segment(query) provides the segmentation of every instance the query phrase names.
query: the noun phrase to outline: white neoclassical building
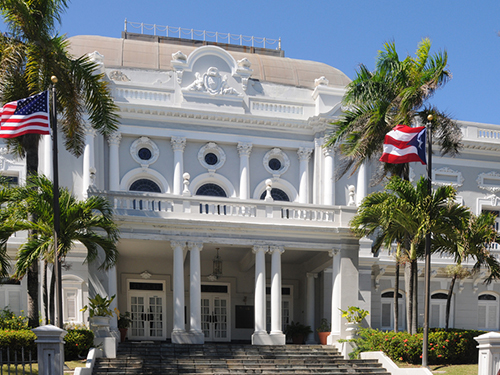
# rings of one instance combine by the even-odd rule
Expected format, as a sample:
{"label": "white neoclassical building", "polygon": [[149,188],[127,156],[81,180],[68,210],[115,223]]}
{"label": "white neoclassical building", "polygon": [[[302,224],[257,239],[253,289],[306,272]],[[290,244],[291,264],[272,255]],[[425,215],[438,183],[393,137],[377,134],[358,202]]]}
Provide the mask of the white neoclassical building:
{"label": "white neoclassical building", "polygon": [[[382,329],[393,329],[392,307],[394,260],[388,252],[372,255],[370,241],[354,238],[348,225],[363,197],[381,186],[370,187],[371,165],[364,166],[354,175],[334,180],[338,154],[322,145],[331,123],[342,113],[341,100],[349,77],[333,67],[317,62],[285,58],[283,51],[231,45],[219,45],[164,37],[124,33],[122,38],[80,36],[71,38],[71,52],[77,57],[88,53],[105,74],[121,116],[119,130],[107,139],[88,129],[84,157],[77,159],[60,147],[60,182],[82,198],[96,194],[105,196],[113,203],[121,234],[118,263],[108,271],[100,271],[95,264],[82,264],[86,252],[78,245],[66,260],[63,282],[64,321],[86,322],[87,318],[80,310],[90,294],[117,295],[116,304],[120,311],[130,311],[134,320],[127,336],[131,340],[170,340],[177,343],[201,343],[211,341],[244,341],[256,344],[285,344],[284,327],[294,320],[315,328],[323,317],[331,322],[330,344],[346,335],[339,310],[352,305],[371,310],[365,324]],[[462,122],[465,150],[455,159],[434,156],[434,183],[456,185],[460,199],[477,213],[483,210],[498,211],[500,184],[500,126]],[[452,325],[461,328],[500,329],[500,284],[483,285],[484,272],[460,281],[453,296]],[[442,326],[444,317],[443,296],[450,282],[442,269],[453,261],[448,258],[433,258],[431,325]],[[26,309],[25,280],[0,286],[0,307],[8,306],[15,311]],[[21,184],[25,177],[25,165],[0,148],[0,171]],[[51,176],[51,142],[47,136],[40,150],[40,171]],[[10,240],[9,251],[14,254],[23,236]],[[404,289],[400,289],[401,313],[404,317]],[[425,171],[416,165],[411,175],[418,176]]]}

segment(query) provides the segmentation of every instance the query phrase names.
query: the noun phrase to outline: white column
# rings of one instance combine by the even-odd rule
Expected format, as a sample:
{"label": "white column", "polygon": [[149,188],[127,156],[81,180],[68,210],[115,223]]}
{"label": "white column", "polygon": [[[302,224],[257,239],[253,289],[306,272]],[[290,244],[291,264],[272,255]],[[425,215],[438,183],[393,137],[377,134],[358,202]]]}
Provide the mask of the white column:
{"label": "white column", "polygon": [[319,275],[316,273],[306,273],[307,283],[307,290],[306,295],[307,303],[306,318],[307,324],[312,328],[313,332],[311,335],[310,333],[306,343],[311,344],[317,343],[316,342],[314,333],[315,329],[315,280]]}
{"label": "white column", "polygon": [[188,242],[188,248],[190,252],[190,332],[191,338],[190,342],[194,344],[204,344],[204,335],[201,328],[201,277],[200,254],[203,244],[200,243]]}
{"label": "white column", "polygon": [[323,204],[328,205],[334,205],[335,203],[334,194],[335,196],[334,165],[334,150],[332,146],[328,148],[324,148],[324,154],[325,158],[324,169],[324,181],[323,200]]}
{"label": "white column", "polygon": [[367,171],[366,162],[364,162],[358,169],[357,181],[356,196],[356,205],[359,206],[364,198],[367,196],[368,184]]}
{"label": "white column", "polygon": [[184,313],[185,304],[184,297],[185,292],[184,289],[184,259],[183,250],[185,246],[185,242],[171,241],[171,246],[173,250],[173,298],[174,322],[171,337],[173,343],[184,343],[185,330]]}
{"label": "white column", "polygon": [[185,148],[186,142],[186,137],[171,137],[171,143],[174,153],[174,167],[173,190],[173,194],[177,195],[181,195],[183,188],[183,177],[182,179],[183,171],[183,153]]}
{"label": "white column", "polygon": [[252,148],[252,143],[238,143],[237,147],[240,157],[240,190],[239,195],[240,199],[250,199],[250,181],[249,162],[249,158]]}
{"label": "white column", "polygon": [[265,254],[268,250],[268,246],[256,245],[252,248],[255,255],[255,285],[254,308],[255,309],[254,316],[254,322],[255,328],[254,333],[252,336],[252,345],[265,345],[269,344],[269,338],[266,329],[266,286],[265,263]]}
{"label": "white column", "polygon": [[95,173],[95,166],[94,161],[95,157],[94,152],[94,138],[96,134],[96,130],[89,124],[85,124],[85,143],[83,157],[83,196],[87,198],[88,194],[87,191],[93,182],[91,178],[91,172]]}
{"label": "white column", "polygon": [[299,203],[310,203],[309,184],[309,160],[312,152],[312,148],[308,148],[300,147],[297,152],[299,160],[300,165],[299,178]]}
{"label": "white column", "polygon": [[285,345],[286,341],[286,338],[282,330],[282,284],[281,261],[281,255],[284,251],[284,246],[270,246],[271,260],[271,329],[270,336],[271,340],[274,345]]}
{"label": "white column", "polygon": [[46,177],[50,180],[52,180],[53,176],[53,152],[52,135],[45,135],[44,138],[44,165],[43,170]]}
{"label": "white column", "polygon": [[[117,279],[116,264],[108,270],[108,296],[118,295],[117,284]],[[116,314],[113,314],[110,323],[110,327],[112,331],[118,332],[117,324],[118,320]],[[117,302],[117,298],[115,298],[109,307],[113,310],[118,307]],[[116,337],[119,338],[118,334],[117,332]]]}
{"label": "white column", "polygon": [[119,151],[119,147],[121,140],[122,136],[120,132],[114,132],[108,136],[109,150],[109,191],[120,191],[120,180]]}
{"label": "white column", "polygon": [[327,342],[329,345],[333,345],[340,337],[341,333],[341,313],[339,309],[341,308],[341,277],[340,273],[341,257],[341,253],[340,249],[334,249],[328,253],[333,257],[332,268],[332,304],[331,311],[332,315],[331,320],[331,330],[332,330]]}
{"label": "white column", "polygon": [[321,196],[322,190],[322,181],[323,176],[322,163],[322,157],[323,153],[322,152],[323,138],[317,135],[314,140],[315,147],[314,150],[314,159],[313,182],[313,204],[322,204]]}

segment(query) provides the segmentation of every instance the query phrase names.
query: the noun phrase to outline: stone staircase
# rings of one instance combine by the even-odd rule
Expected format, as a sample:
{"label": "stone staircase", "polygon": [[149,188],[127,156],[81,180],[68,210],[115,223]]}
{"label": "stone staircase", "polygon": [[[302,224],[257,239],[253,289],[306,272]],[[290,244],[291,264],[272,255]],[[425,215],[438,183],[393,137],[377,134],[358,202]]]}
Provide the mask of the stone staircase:
{"label": "stone staircase", "polygon": [[93,372],[94,375],[112,374],[171,375],[180,374],[186,375],[193,374],[201,375],[206,374],[269,374],[284,375],[291,374],[298,375],[321,374],[327,375],[356,374],[389,374],[376,360],[344,360],[335,348],[318,345],[257,346],[236,344],[177,345],[165,342],[127,342],[119,345],[116,359],[99,358]]}

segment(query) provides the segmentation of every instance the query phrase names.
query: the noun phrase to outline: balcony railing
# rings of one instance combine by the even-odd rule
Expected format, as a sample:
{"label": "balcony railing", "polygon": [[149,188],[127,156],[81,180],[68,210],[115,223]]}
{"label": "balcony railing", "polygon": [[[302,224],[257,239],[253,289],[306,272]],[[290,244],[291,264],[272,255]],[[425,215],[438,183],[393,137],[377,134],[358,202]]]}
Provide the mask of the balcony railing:
{"label": "balcony railing", "polygon": [[112,203],[116,214],[122,216],[143,216],[165,218],[180,218],[213,221],[239,221],[260,223],[285,222],[300,225],[348,227],[349,222],[356,212],[356,207],[348,206],[327,206],[277,201],[271,202],[260,200],[242,200],[231,198],[224,198],[205,196],[199,196],[189,197],[165,194],[126,192],[106,192],[93,190],[88,194],[105,196]]}

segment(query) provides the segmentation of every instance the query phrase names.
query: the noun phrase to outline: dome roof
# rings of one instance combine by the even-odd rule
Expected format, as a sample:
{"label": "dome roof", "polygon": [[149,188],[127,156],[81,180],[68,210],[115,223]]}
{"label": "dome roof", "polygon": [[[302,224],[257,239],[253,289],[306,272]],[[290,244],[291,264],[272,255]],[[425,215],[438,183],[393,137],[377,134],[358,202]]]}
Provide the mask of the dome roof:
{"label": "dome roof", "polygon": [[[187,56],[195,50],[197,46],[171,43],[159,43],[150,41],[82,35],[69,38],[70,44],[70,52],[77,57],[96,51],[104,56],[105,67],[121,67],[142,69],[173,70],[171,65],[172,54],[181,51]],[[264,82],[310,88],[315,88],[314,80],[323,76],[329,81],[328,87],[344,88],[351,80],[341,71],[324,63],[251,53],[228,51],[236,61],[246,58],[250,61],[253,72],[251,78]]]}

